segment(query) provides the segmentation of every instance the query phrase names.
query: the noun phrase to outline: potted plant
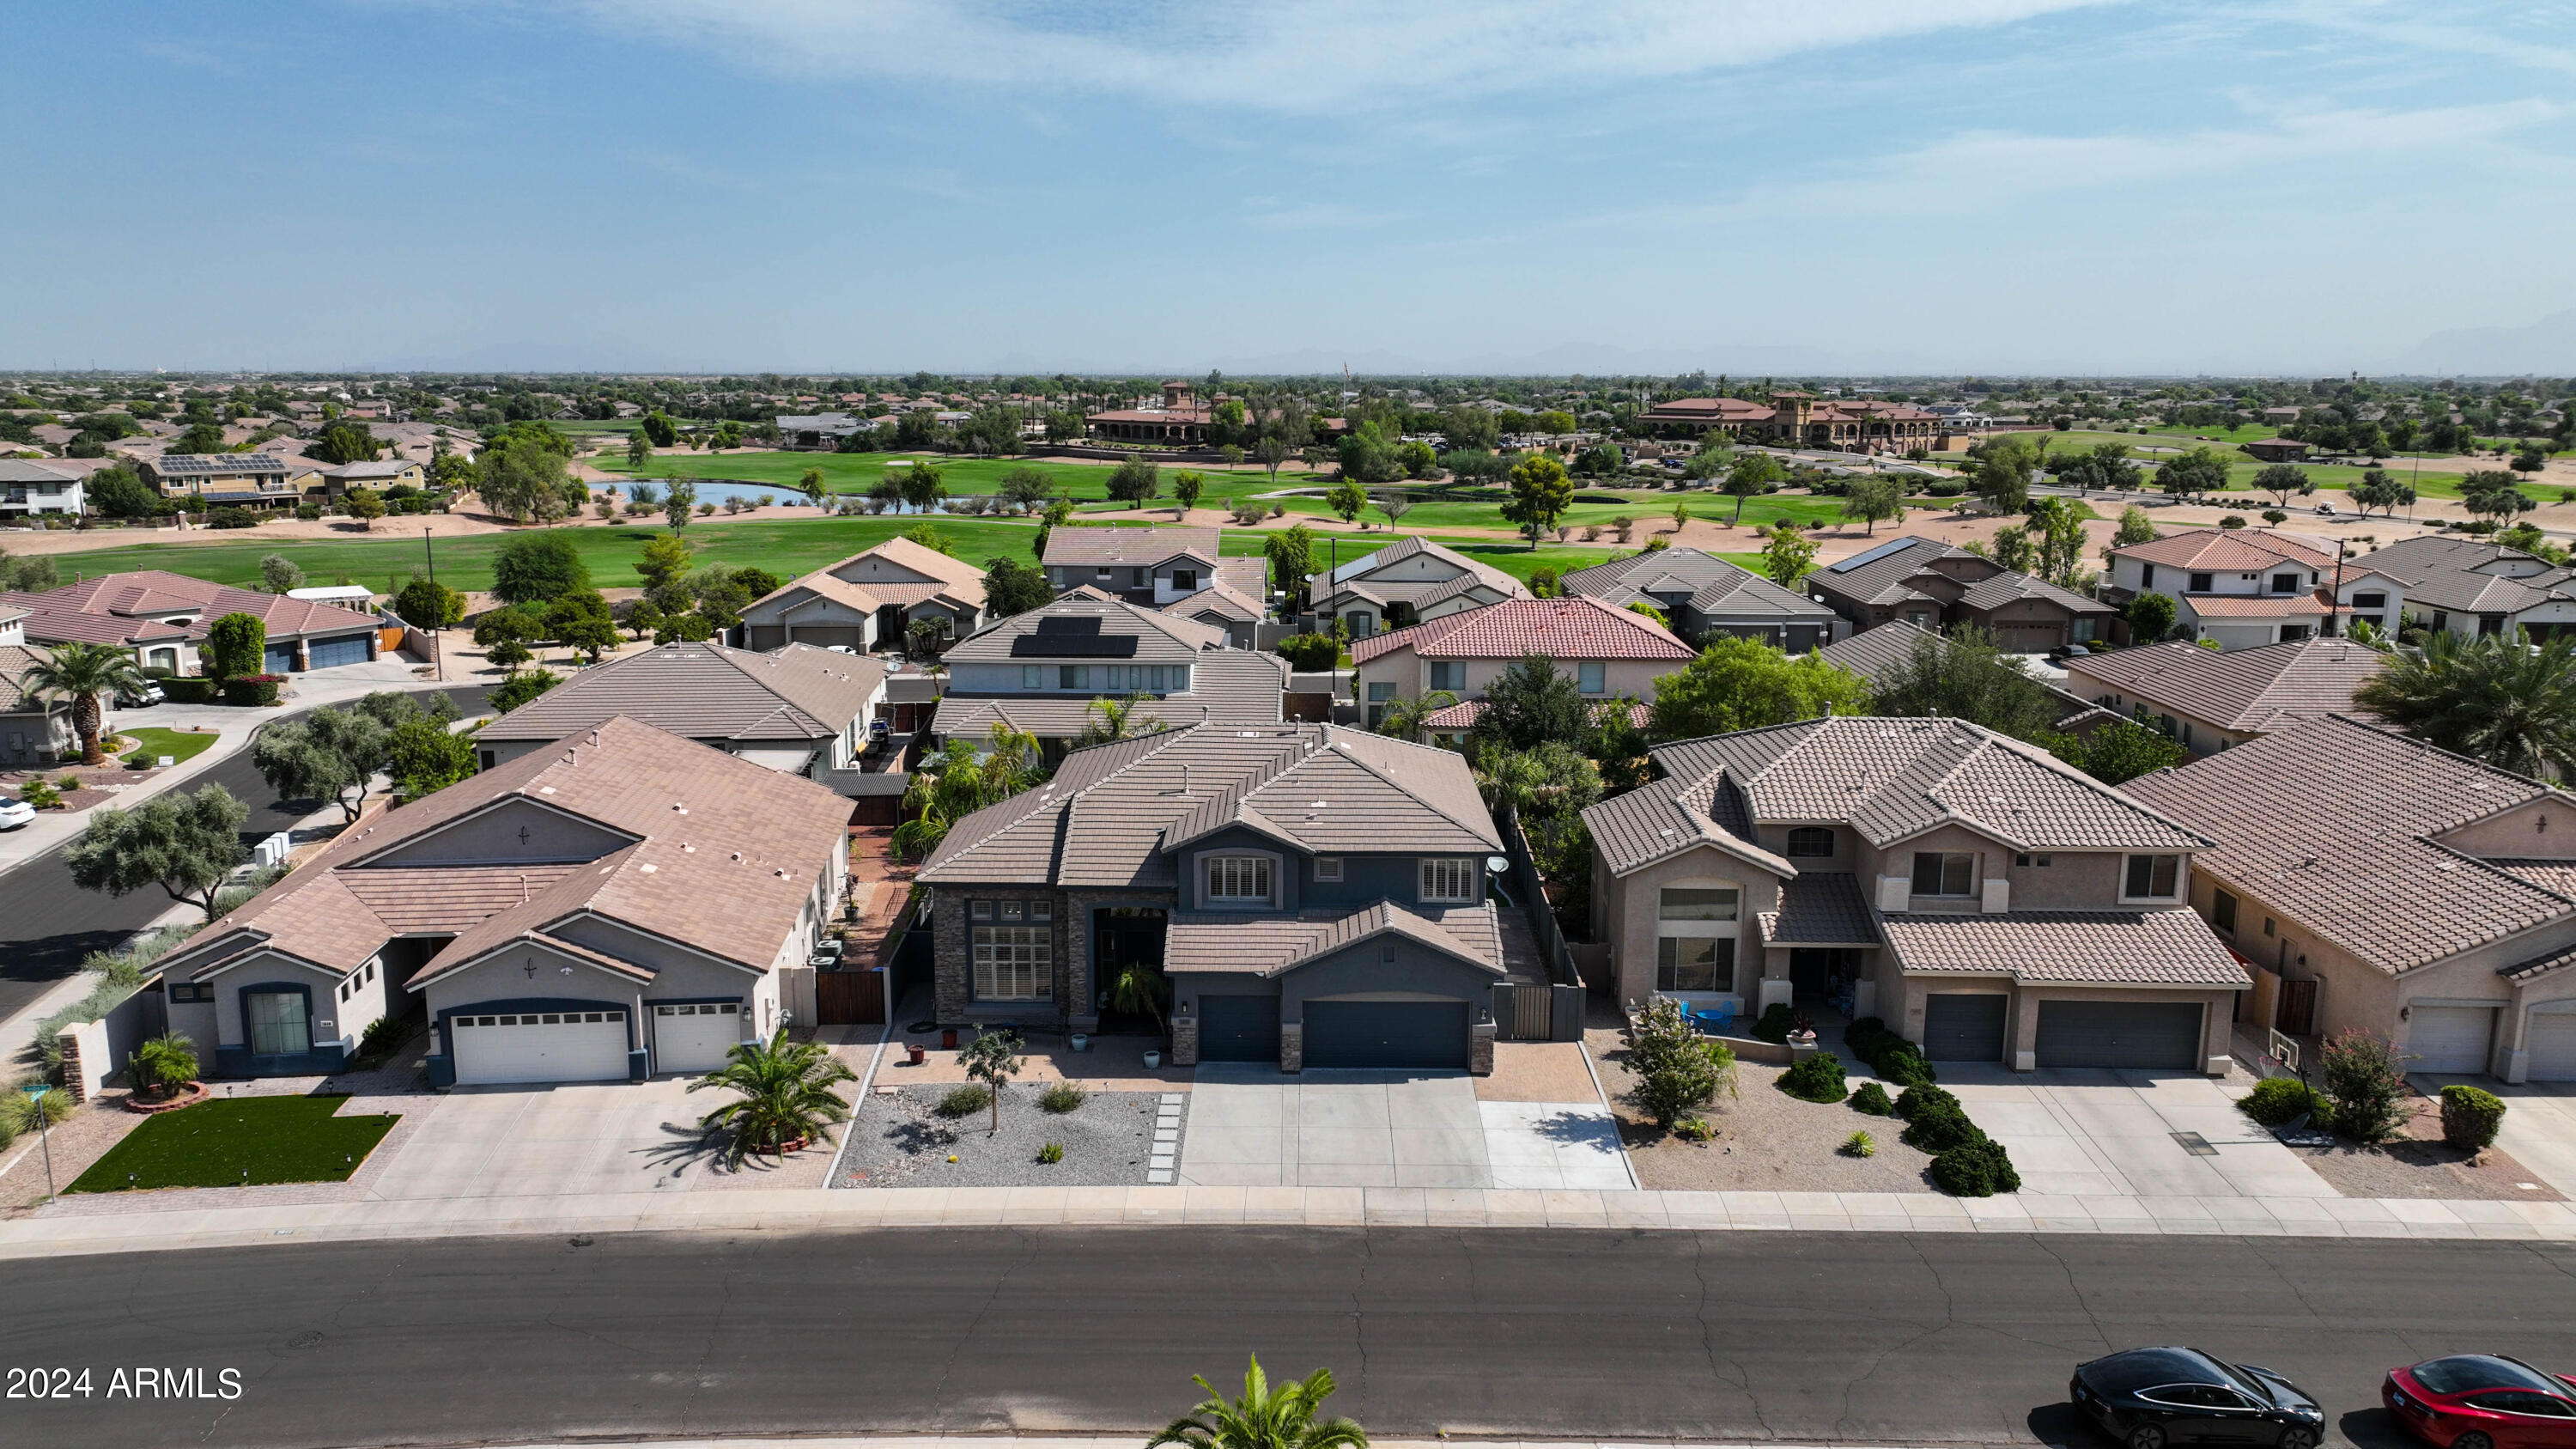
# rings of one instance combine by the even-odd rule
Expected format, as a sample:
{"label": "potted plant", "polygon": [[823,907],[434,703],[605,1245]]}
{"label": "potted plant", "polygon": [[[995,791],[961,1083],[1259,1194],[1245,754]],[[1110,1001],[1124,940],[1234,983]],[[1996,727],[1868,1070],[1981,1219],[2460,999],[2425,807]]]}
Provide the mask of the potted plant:
{"label": "potted plant", "polygon": [[1143,1065],[1150,1070],[1159,1069],[1162,1063],[1162,1053],[1158,1050],[1148,1049],[1143,1054]]}
{"label": "potted plant", "polygon": [[1079,1032],[1074,1032],[1069,1034],[1069,1042],[1072,1050],[1077,1053],[1088,1052],[1090,1041],[1088,1034]]}

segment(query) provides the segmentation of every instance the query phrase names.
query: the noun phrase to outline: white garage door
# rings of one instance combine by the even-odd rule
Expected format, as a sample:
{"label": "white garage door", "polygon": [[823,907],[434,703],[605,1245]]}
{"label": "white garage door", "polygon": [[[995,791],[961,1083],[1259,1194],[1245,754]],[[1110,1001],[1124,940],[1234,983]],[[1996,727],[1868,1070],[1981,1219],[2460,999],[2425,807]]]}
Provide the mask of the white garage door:
{"label": "white garage door", "polygon": [[654,1067],[657,1072],[710,1071],[724,1065],[728,1052],[743,1040],[741,1008],[737,1003],[651,1004],[654,1044]]}
{"label": "white garage door", "polygon": [[459,1085],[624,1080],[629,1076],[626,1013],[618,1009],[588,1011],[459,1016],[452,1019]]}
{"label": "white garage door", "polygon": [[2403,1068],[2410,1072],[2457,1074],[2479,1074],[2487,1072],[2491,1034],[2495,1013],[2491,1008],[2413,1005],[2410,1010],[2408,1035],[2403,1051]]}
{"label": "white garage door", "polygon": [[2576,1012],[2549,1012],[2530,1015],[2526,1039],[2528,1055],[2528,1079],[2534,1081],[2576,1081]]}

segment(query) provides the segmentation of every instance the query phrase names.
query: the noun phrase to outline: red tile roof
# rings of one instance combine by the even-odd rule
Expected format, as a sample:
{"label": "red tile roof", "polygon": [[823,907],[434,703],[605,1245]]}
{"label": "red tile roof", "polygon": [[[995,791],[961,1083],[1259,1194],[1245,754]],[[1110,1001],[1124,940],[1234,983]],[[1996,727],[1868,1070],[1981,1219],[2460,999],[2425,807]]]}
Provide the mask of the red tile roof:
{"label": "red tile roof", "polygon": [[2210,529],[2180,531],[2159,539],[2114,550],[2117,555],[2186,570],[2257,571],[2285,561],[2298,563],[2313,569],[2332,571],[2337,561],[2333,552],[2319,548],[2314,541],[2268,529]]}

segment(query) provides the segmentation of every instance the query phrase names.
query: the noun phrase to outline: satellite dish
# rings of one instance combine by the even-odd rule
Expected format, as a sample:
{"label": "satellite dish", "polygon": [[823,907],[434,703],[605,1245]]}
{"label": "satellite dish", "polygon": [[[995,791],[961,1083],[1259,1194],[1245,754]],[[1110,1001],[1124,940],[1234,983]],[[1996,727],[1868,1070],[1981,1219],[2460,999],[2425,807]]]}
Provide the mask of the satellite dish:
{"label": "satellite dish", "polygon": [[1510,861],[1504,856],[1490,856],[1486,858],[1485,865],[1489,873],[1498,874],[1508,873],[1510,869]]}

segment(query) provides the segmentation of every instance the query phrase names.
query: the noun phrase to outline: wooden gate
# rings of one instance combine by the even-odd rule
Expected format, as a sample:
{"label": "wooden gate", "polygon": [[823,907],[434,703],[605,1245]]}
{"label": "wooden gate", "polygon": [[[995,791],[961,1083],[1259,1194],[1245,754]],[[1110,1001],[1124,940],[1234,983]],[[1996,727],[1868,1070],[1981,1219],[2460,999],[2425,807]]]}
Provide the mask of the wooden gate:
{"label": "wooden gate", "polygon": [[1497,1013],[1501,1039],[1525,1041],[1548,1041],[1553,1039],[1553,989],[1546,985],[1512,984],[1496,988],[1498,1004],[1505,1008]]}
{"label": "wooden gate", "polygon": [[819,1024],[871,1024],[885,1021],[883,974],[881,967],[855,970],[818,971],[815,975]]}

